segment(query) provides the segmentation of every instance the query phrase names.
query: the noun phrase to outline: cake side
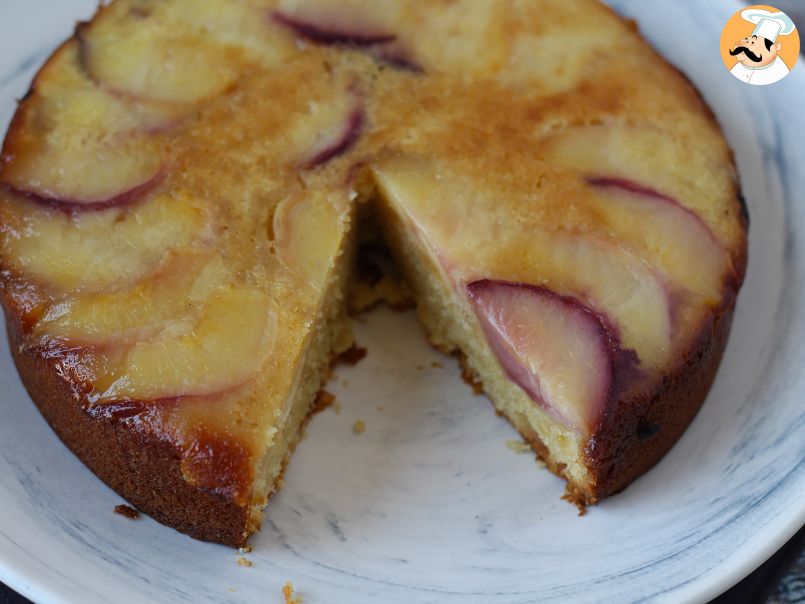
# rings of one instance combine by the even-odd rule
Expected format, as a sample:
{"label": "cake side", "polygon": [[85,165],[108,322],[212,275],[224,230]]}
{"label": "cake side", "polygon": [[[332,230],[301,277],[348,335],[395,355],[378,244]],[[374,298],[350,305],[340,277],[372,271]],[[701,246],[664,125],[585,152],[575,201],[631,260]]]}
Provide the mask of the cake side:
{"label": "cake side", "polygon": [[6,311],[6,323],[11,352],[23,383],[45,419],[66,446],[98,477],[135,507],[160,522],[198,539],[239,547],[245,544],[249,531],[250,509],[229,496],[193,486],[186,480],[182,467],[182,450],[181,445],[137,429],[136,420],[91,417],[76,399],[72,385],[60,377],[53,364],[41,356],[25,352],[25,341],[18,319]]}
{"label": "cake side", "polygon": [[30,348],[19,306],[3,292],[3,307],[10,350],[23,384],[44,418],[66,446],[99,478],[136,508],[164,524],[198,539],[236,547],[244,547],[250,535],[260,528],[263,510],[271,495],[281,487],[284,471],[312,413],[317,395],[330,375],[330,367],[353,343],[343,292],[350,275],[354,244],[350,240],[342,269],[335,275],[315,338],[310,342],[294,388],[287,404],[288,414],[275,433],[271,446],[263,452],[253,450],[247,441],[241,442],[237,433],[197,435],[192,441],[161,430],[159,421],[154,422],[148,404],[131,401],[97,407],[87,401],[81,382],[64,367],[62,361]]}
{"label": "cake side", "polygon": [[458,353],[466,370],[479,382],[499,413],[508,419],[552,472],[568,481],[565,497],[582,508],[620,491],[656,464],[677,441],[694,417],[705,399],[716,374],[728,339],[734,307],[734,283],[727,283],[724,303],[704,317],[696,335],[685,350],[679,350],[677,363],[661,376],[651,388],[616,400],[600,419],[591,434],[585,436],[557,420],[555,416],[538,405],[511,379],[492,349],[470,305],[448,280],[438,262],[404,217],[383,194],[381,183],[378,214],[386,240],[414,295],[419,318],[425,326],[432,344],[445,353]]}
{"label": "cake side", "polygon": [[724,304],[702,326],[699,338],[681,356],[680,365],[664,377],[649,396],[620,401],[602,424],[600,431],[594,435],[586,450],[587,463],[596,470],[596,482],[591,499],[587,493],[575,493],[570,490],[568,494],[573,500],[583,504],[594,502],[621,491],[637,478],[658,463],[680,438],[704,402],[717,373],[729,336],[734,309],[733,304]]}

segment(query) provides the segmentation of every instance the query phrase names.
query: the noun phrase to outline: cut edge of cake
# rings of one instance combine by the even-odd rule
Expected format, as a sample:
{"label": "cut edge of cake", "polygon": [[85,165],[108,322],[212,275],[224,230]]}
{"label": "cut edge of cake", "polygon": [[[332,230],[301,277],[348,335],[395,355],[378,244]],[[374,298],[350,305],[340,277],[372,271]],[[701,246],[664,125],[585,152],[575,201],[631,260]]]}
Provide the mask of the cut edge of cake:
{"label": "cut edge of cake", "polygon": [[382,170],[374,172],[376,190],[374,196],[378,225],[415,301],[418,317],[426,329],[431,344],[440,351],[458,356],[466,376],[486,394],[498,414],[508,420],[552,473],[566,480],[564,499],[575,504],[583,514],[586,507],[622,490],[657,463],[677,441],[695,416],[704,401],[715,378],[729,335],[735,296],[727,296],[722,306],[716,309],[678,365],[665,373],[647,396],[639,391],[614,402],[619,407],[606,414],[590,434],[580,433],[537,404],[506,372],[466,294],[451,283],[440,260],[404,208],[395,201],[393,192],[384,186]]}
{"label": "cut edge of cake", "polygon": [[[246,545],[249,537],[262,526],[263,510],[272,494],[281,488],[285,469],[296,446],[303,436],[306,423],[317,410],[317,397],[330,377],[333,364],[355,344],[347,308],[347,291],[355,260],[357,240],[354,216],[358,207],[353,206],[339,252],[334,257],[317,321],[312,327],[289,396],[282,413],[270,427],[269,445],[254,467],[254,479],[245,503],[235,496],[197,485],[184,467],[183,443],[173,442],[165,435],[137,429],[138,416],[127,416],[127,409],[111,404],[88,409],[83,404],[64,404],[79,398],[71,382],[62,378],[50,359],[25,345],[25,325],[7,310],[15,306],[5,289],[3,295],[9,345],[23,384],[45,419],[62,441],[95,475],[139,510],[159,521],[197,539],[238,547]],[[251,469],[227,468],[228,478]]]}
{"label": "cut edge of cake", "polygon": [[274,438],[256,468],[256,479],[253,484],[249,519],[244,538],[260,528],[264,508],[272,494],[280,488],[285,469],[296,446],[303,436],[306,422],[316,410],[315,404],[318,396],[330,377],[332,366],[340,356],[354,345],[351,323],[347,313],[347,287],[351,279],[357,248],[355,211],[353,210],[340,252],[335,256],[321,310],[318,314],[318,324],[311,329],[302,362],[294,379],[294,385],[290,392],[290,400],[285,403],[281,427],[273,426]]}

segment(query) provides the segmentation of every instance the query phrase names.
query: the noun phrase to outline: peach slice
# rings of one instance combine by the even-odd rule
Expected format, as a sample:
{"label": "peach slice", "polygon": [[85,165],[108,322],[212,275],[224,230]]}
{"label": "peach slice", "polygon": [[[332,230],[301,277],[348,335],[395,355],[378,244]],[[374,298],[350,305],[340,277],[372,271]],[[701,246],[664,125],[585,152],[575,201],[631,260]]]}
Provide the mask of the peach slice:
{"label": "peach slice", "polygon": [[274,244],[276,253],[281,262],[315,290],[321,290],[326,284],[341,246],[345,233],[349,226],[348,200],[345,192],[310,191],[294,195],[280,202],[274,214],[273,223]]}
{"label": "peach slice", "polygon": [[634,349],[644,366],[657,367],[667,361],[678,335],[673,330],[672,302],[664,280],[653,267],[609,237],[605,231],[580,234],[548,231],[534,214],[534,201],[509,198],[507,207],[499,203],[495,191],[479,188],[441,164],[419,158],[400,157],[383,160],[373,167],[385,203],[413,229],[456,288],[464,282],[486,279],[539,284],[559,294],[573,297],[609,318],[624,347]]}
{"label": "peach slice", "polygon": [[179,108],[172,104],[155,102],[136,102],[111,94],[87,77],[80,60],[80,47],[77,40],[70,40],[56,52],[36,76],[29,98],[38,97],[47,103],[36,123],[73,127],[76,133],[91,129],[95,130],[95,136],[100,138],[115,137],[120,133],[135,131],[151,132],[164,130],[176,121],[180,114]]}
{"label": "peach slice", "polygon": [[0,219],[3,227],[0,240],[5,258],[10,259],[12,271],[28,275],[55,292],[92,292],[133,282],[154,271],[169,250],[183,248],[209,235],[209,215],[203,204],[179,191],[172,195],[156,195],[136,205],[110,208],[101,212],[83,212],[72,214],[58,211],[22,198],[6,197],[0,207]]}
{"label": "peach slice", "polygon": [[195,313],[213,290],[225,282],[226,270],[220,256],[211,252],[185,250],[168,254],[160,267],[155,273],[137,284],[131,289],[107,293],[90,293],[65,302],[56,303],[44,313],[33,332],[35,337],[60,339],[77,346],[100,345],[106,342],[124,343],[155,336],[169,322]]}
{"label": "peach slice", "polygon": [[[723,171],[723,149],[703,149],[694,144],[689,144],[647,124],[642,125],[612,122],[595,125],[573,126],[552,132],[539,141],[537,151],[542,158],[553,165],[569,168],[585,176],[619,179],[636,183],[645,190],[648,186],[656,193],[690,211],[690,219],[697,217],[724,247],[730,249],[734,240],[730,233],[737,223],[729,218],[739,209],[718,201],[729,197],[708,198],[697,179],[708,182],[708,190],[731,190],[735,186],[729,175]],[[683,167],[697,165],[696,178]],[[663,138],[664,144],[657,145],[657,137]],[[694,227],[697,232],[703,233],[702,227]]]}
{"label": "peach slice", "polygon": [[602,209],[606,215],[609,228],[620,235],[624,241],[638,243],[666,272],[679,288],[694,292],[703,297],[707,303],[717,303],[721,300],[724,276],[731,270],[731,260],[712,232],[696,214],[678,203],[675,199],[629,180],[606,177],[588,177],[587,182],[603,200]]}
{"label": "peach slice", "polygon": [[194,31],[187,25],[153,15],[137,19],[129,18],[125,3],[114,3],[106,8],[90,23],[77,28],[77,36],[80,44],[82,64],[92,78],[111,90],[141,98],[177,103],[192,103],[215,97],[230,88],[238,79],[243,61],[242,53],[233,47],[216,44],[202,33]]}
{"label": "peach slice", "polygon": [[304,120],[299,120],[291,132],[292,148],[302,149],[296,165],[304,169],[314,169],[348,152],[357,142],[364,126],[365,116],[362,99],[354,89],[350,88],[345,92],[324,102],[312,102]]}
{"label": "peach slice", "polygon": [[400,20],[393,17],[402,14],[401,5],[379,2],[368,4],[359,4],[318,0],[314,5],[307,3],[300,6],[293,6],[294,2],[284,2],[282,7],[270,13],[271,21],[293,32],[298,38],[322,45],[340,45],[363,50],[380,62],[395,68],[418,73],[424,70],[411,56],[411,54],[389,27]]}
{"label": "peach slice", "polygon": [[370,3],[353,0],[283,0],[271,14],[272,21],[290,30],[298,37],[316,44],[336,44],[357,48],[390,65],[415,72],[427,70],[453,74],[482,73],[491,71],[502,65],[508,52],[508,41],[505,20],[506,11],[501,11],[497,0],[476,0],[471,10],[466,10],[466,6],[454,2],[432,3],[426,20],[417,4],[378,0]]}
{"label": "peach slice", "polygon": [[300,165],[308,170],[324,164],[348,151],[357,141],[360,136],[365,119],[363,109],[355,106],[348,115],[336,128],[322,134],[305,153]]}
{"label": "peach slice", "polygon": [[408,11],[401,19],[398,32],[399,45],[406,49],[406,60],[426,71],[446,73],[456,76],[469,75],[488,76],[496,74],[506,62],[510,50],[512,26],[507,21],[510,10],[502,10],[498,0],[475,0],[470,11],[465,5],[455,2],[434,2],[429,4],[427,19],[414,3],[402,3]]}
{"label": "peach slice", "polygon": [[31,93],[21,105],[10,127],[0,162],[0,180],[16,190],[43,200],[63,202],[77,208],[107,206],[134,200],[158,182],[162,171],[161,153],[156,137],[148,132],[164,127],[174,116],[171,112],[156,106],[133,105],[105,93],[83,76],[75,65],[76,53],[75,44],[71,43],[62,48],[40,72]]}
{"label": "peach slice", "polygon": [[179,320],[166,327],[158,337],[135,343],[123,356],[123,360],[95,382],[96,394],[92,397],[95,404],[124,400],[138,400],[147,401],[180,396],[205,395],[220,392],[244,383],[256,373],[271,350],[276,320],[276,310],[273,300],[263,292],[226,286],[214,292],[195,321]]}
{"label": "peach slice", "polygon": [[516,283],[482,280],[467,284],[466,289],[489,342],[508,376],[536,402],[565,424],[583,433],[589,433],[603,413],[612,394],[613,376],[621,353],[618,340],[606,320],[574,298],[559,295],[543,287]]}
{"label": "peach slice", "polygon": [[89,144],[78,148],[67,145],[62,146],[51,138],[21,135],[17,140],[13,154],[5,155],[7,160],[0,170],[0,179],[16,191],[42,201],[52,202],[73,209],[97,209],[126,204],[134,201],[155,187],[161,179],[161,162],[158,147],[151,141],[141,139],[118,144],[113,146]]}
{"label": "peach slice", "polygon": [[166,2],[152,3],[147,12],[141,17],[145,21],[160,21],[165,23],[203,37],[209,43],[214,43],[227,47],[232,47],[244,52],[248,57],[264,66],[269,67],[281,64],[295,51],[295,43],[284,36],[273,35],[266,25],[266,3],[262,0],[183,0],[179,2]]}
{"label": "peach slice", "polygon": [[342,13],[338,15],[334,14],[324,18],[320,15],[313,17],[296,16],[278,10],[271,13],[271,17],[274,22],[290,29],[299,36],[314,42],[323,44],[346,45],[362,47],[384,44],[396,40],[396,35],[379,31],[373,31],[365,25],[358,24],[352,19]]}

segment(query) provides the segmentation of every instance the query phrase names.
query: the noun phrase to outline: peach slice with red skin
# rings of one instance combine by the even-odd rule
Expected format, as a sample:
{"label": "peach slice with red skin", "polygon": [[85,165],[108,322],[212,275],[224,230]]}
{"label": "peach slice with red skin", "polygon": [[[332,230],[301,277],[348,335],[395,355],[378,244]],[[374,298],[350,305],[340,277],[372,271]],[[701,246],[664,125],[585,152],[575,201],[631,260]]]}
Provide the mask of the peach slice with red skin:
{"label": "peach slice with red skin", "polygon": [[460,4],[448,2],[433,3],[425,20],[415,3],[376,0],[372,2],[337,0],[282,0],[270,14],[273,22],[293,32],[297,37],[315,44],[343,45],[365,52],[382,63],[410,72],[441,71],[454,74],[459,73],[492,71],[502,66],[508,47],[505,11],[501,11],[497,0],[477,0],[469,12]]}
{"label": "peach slice with red skin", "polygon": [[[530,202],[511,199],[509,211],[502,210],[496,192],[473,187],[460,174],[451,172],[446,166],[420,157],[389,157],[372,166],[385,201],[416,233],[437,264],[442,267],[446,278],[454,284],[492,278],[503,281],[539,284],[559,294],[571,296],[606,316],[617,327],[623,346],[634,350],[646,367],[660,367],[667,361],[676,344],[669,293],[661,274],[639,256],[598,232],[575,233],[550,231],[528,218],[535,208]],[[514,212],[519,202],[522,212]]]}
{"label": "peach slice with red skin", "polygon": [[24,142],[14,153],[5,156],[6,162],[0,170],[0,178],[11,190],[37,201],[43,202],[68,211],[98,210],[133,203],[158,185],[162,178],[161,165],[158,152],[154,152],[150,145],[136,143],[130,146],[100,147],[79,152],[58,150],[46,147],[45,140]]}
{"label": "peach slice with red skin", "polygon": [[161,153],[157,137],[151,131],[162,128],[172,117],[159,108],[132,105],[108,95],[86,79],[77,66],[75,43],[68,43],[60,49],[38,75],[31,92],[19,107],[10,127],[0,160],[0,180],[13,190],[42,201],[57,203],[62,207],[73,209],[95,209],[131,202],[157,185],[163,173]]}
{"label": "peach slice with red skin", "polygon": [[184,104],[197,102],[215,97],[227,90],[238,80],[243,61],[242,52],[234,47],[217,44],[180,22],[157,18],[129,19],[123,3],[115,3],[103,8],[91,23],[81,25],[76,32],[80,47],[81,63],[92,79],[112,91],[137,98]]}
{"label": "peach slice with red skin", "polygon": [[364,109],[360,106],[355,106],[348,115],[345,120],[334,129],[321,135],[305,153],[300,165],[303,169],[313,169],[330,161],[347,152],[359,140],[365,119]]}
{"label": "peach slice with red skin", "polygon": [[110,370],[94,381],[95,392],[90,398],[91,402],[99,404],[124,400],[150,401],[181,396],[199,396],[217,393],[240,385],[255,375],[264,360],[271,352],[277,314],[274,302],[267,294],[254,289],[224,286],[212,293],[200,314],[194,319],[179,319],[165,327],[157,337],[140,341],[126,349],[122,355],[109,355],[114,359]]}
{"label": "peach slice with red skin", "polygon": [[[725,218],[738,213],[739,209],[728,195],[718,202],[705,191],[715,188],[734,189],[736,183],[722,169],[727,158],[722,157],[723,149],[704,149],[695,144],[685,142],[686,138],[668,137],[662,130],[647,123],[606,122],[601,124],[572,126],[552,131],[540,139],[537,148],[539,156],[554,166],[567,168],[585,177],[609,180],[611,190],[615,182],[620,183],[621,190],[639,194],[647,201],[675,203],[681,211],[687,209],[690,227],[706,241],[713,238],[727,249],[731,249],[734,239],[731,232],[740,223]],[[696,164],[697,168],[695,175],[683,167]],[[657,137],[663,138],[665,144],[657,146]],[[700,185],[700,181],[710,183],[704,189]],[[712,235],[707,235],[702,227],[708,229]],[[699,226],[692,223],[697,220],[701,222]]]}
{"label": "peach slice with red skin", "polygon": [[298,37],[319,45],[340,45],[362,50],[382,63],[398,69],[418,73],[423,71],[421,65],[414,61],[396,34],[385,31],[382,25],[372,22],[372,18],[378,16],[370,14],[365,10],[339,7],[337,12],[333,10],[315,13],[298,8],[292,11],[284,10],[275,10],[270,13],[271,21],[290,30]]}
{"label": "peach slice with red skin", "polygon": [[221,258],[213,252],[188,249],[169,253],[155,273],[137,283],[131,288],[119,291],[89,293],[52,305],[43,315],[34,328],[33,335],[39,338],[57,338],[73,346],[102,345],[107,342],[124,343],[154,337],[174,321],[190,316],[200,308],[212,291],[225,281],[226,271]]}
{"label": "peach slice with red skin", "polygon": [[692,211],[673,198],[632,180],[607,176],[589,176],[585,180],[603,200],[602,208],[609,219],[609,227],[627,242],[635,242],[645,249],[669,275],[677,288],[693,292],[704,297],[708,303],[717,303],[721,298],[724,277],[732,271],[731,259],[707,225]]}
{"label": "peach slice with red skin", "polygon": [[289,147],[299,149],[299,156],[296,162],[297,167],[304,170],[310,170],[322,166],[348,152],[358,142],[365,124],[366,118],[362,96],[354,83],[344,84],[345,89],[335,94],[330,98],[311,101],[303,115],[304,119],[298,119],[293,122],[289,136],[291,143]]}
{"label": "peach slice with red skin", "polygon": [[582,433],[590,433],[604,412],[613,394],[616,372],[622,371],[629,358],[634,363],[634,355],[621,350],[616,332],[605,319],[572,297],[559,295],[543,287],[525,284],[486,280],[480,280],[465,285],[466,289],[487,338],[505,372],[537,403],[562,423]]}
{"label": "peach slice with red skin", "polygon": [[293,44],[282,36],[271,35],[263,19],[265,8],[258,3],[227,0],[185,0],[181,2],[154,2],[133,13],[128,3],[113,3],[103,8],[91,23],[80,25],[76,33],[81,46],[81,59],[86,72],[102,86],[120,95],[174,105],[181,112],[191,112],[194,104],[211,100],[235,87],[243,72],[257,65],[270,68],[282,63],[293,52]]}
{"label": "peach slice with red skin", "polygon": [[364,47],[388,43],[396,40],[396,35],[382,32],[373,32],[364,26],[357,26],[353,23],[338,23],[340,19],[333,15],[326,21],[320,17],[316,18],[310,16],[294,15],[277,10],[271,13],[271,19],[276,23],[292,30],[296,35],[313,42],[321,44],[342,45]]}
{"label": "peach slice with red skin", "polygon": [[210,217],[203,203],[186,194],[177,192],[170,196],[154,195],[137,204],[110,208],[103,211],[70,213],[61,212],[23,198],[6,196],[0,207],[0,247],[10,264],[7,268],[17,274],[26,274],[42,286],[56,293],[75,292],[98,292],[133,283],[152,273],[170,251],[193,245],[210,236]]}

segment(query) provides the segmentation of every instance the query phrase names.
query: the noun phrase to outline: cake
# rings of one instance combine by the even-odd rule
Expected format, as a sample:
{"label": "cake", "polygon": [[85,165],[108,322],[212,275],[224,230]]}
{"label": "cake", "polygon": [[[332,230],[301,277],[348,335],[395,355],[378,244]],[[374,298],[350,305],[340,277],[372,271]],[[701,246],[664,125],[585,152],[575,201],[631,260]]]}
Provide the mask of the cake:
{"label": "cake", "polygon": [[78,28],[40,70],[9,127],[0,164],[2,299],[13,358],[30,396],[59,437],[94,473],[138,509],[193,537],[241,547],[254,531],[335,359],[354,344],[346,306],[361,239],[381,238],[389,248],[434,346],[460,356],[465,369],[553,472],[567,479],[566,497],[583,507],[617,492],[655,464],[682,434],[706,396],[722,356],[745,267],[747,218],[732,156],[712,113],[692,85],[641,38],[635,26],[593,0],[432,1],[304,0],[115,0]]}

